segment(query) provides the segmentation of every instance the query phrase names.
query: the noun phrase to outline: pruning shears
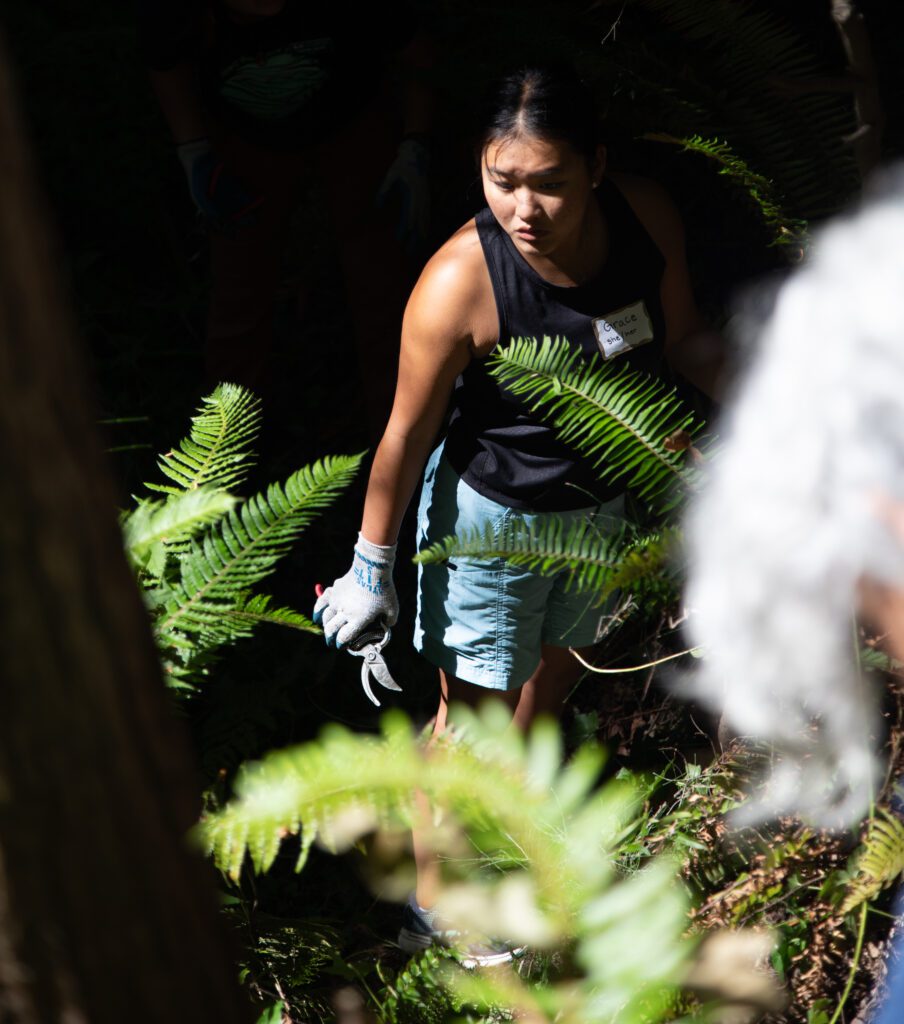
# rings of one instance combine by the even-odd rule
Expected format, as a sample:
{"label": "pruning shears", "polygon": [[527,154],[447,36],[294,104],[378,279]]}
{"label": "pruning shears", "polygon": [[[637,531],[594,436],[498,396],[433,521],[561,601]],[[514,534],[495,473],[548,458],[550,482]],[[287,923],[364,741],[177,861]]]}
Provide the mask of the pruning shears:
{"label": "pruning shears", "polygon": [[361,675],[361,685],[366,695],[375,706],[381,706],[372,689],[370,681],[371,676],[382,686],[387,689],[401,692],[401,688],[393,679],[381,652],[390,640],[391,632],[389,626],[366,631],[345,647],[349,653],[362,658]]}

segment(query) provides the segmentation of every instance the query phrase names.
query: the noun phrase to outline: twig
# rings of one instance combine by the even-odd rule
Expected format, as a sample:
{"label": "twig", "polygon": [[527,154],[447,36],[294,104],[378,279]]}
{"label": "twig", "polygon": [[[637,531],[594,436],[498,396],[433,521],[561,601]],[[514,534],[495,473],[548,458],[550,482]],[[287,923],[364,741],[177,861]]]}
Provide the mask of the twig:
{"label": "twig", "polygon": [[655,675],[655,666],[650,668],[649,672],[645,681],[641,696],[641,703],[645,700],[648,694],[650,686]]}
{"label": "twig", "polygon": [[831,14],[841,37],[842,44],[848,61],[848,73],[854,83],[854,111],[857,124],[856,130],[843,141],[852,147],[862,180],[877,166],[881,158],[881,144],[885,118],[880,96],[877,72],[863,15],[853,0],[831,0]]}
{"label": "twig", "polygon": [[[641,697],[641,703],[646,699],[650,686],[655,675],[655,666],[651,666],[647,675],[644,685]],[[663,612],[660,616],[659,624],[655,634],[660,635],[665,619],[665,613]],[[670,617],[669,622],[670,628],[676,628],[672,624]]]}
{"label": "twig", "polygon": [[570,653],[589,671],[599,674],[618,674],[642,671],[700,650],[700,647],[693,647],[677,653],[639,665],[620,668],[609,668],[597,667],[589,663],[573,648],[569,648]]}
{"label": "twig", "polygon": [[601,46],[605,45],[610,37],[614,38],[619,24],[626,8],[628,0],[624,0],[619,13],[606,34],[600,42]]}
{"label": "twig", "polygon": [[857,938],[850,970],[844,990],[829,1024],[836,1024],[850,995],[859,966],[865,935],[866,919],[870,903],[865,902],[861,909]]}

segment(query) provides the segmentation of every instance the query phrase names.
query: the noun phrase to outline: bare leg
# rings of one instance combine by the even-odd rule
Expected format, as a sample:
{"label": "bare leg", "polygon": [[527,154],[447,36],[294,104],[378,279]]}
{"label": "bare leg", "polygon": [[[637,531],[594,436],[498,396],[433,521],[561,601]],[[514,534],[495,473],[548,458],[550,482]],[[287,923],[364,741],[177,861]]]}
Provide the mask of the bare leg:
{"label": "bare leg", "polygon": [[[521,730],[527,730],[535,718],[542,714],[558,715],[571,688],[581,675],[582,667],[566,648],[544,645],[541,650],[541,660],[531,677],[518,689],[506,691],[491,690],[463,681],[440,670],[441,694],[432,736],[439,737],[451,723],[450,706],[457,703],[476,708],[485,699],[500,699],[512,710],[512,722]],[[413,845],[417,876],[416,899],[420,907],[429,908],[435,904],[440,888],[440,865],[425,837],[431,818],[429,802],[425,794],[418,792],[418,801],[423,825],[413,832]],[[585,657],[589,655],[588,649],[581,652]]]}

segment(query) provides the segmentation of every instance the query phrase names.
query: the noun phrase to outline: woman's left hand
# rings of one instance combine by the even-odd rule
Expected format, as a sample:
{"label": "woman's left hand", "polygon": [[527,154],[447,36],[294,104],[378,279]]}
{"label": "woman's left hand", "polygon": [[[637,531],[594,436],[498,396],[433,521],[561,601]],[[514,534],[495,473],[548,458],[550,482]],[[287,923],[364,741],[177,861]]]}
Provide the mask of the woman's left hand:
{"label": "woman's left hand", "polygon": [[359,534],[351,570],[338,579],[319,596],[314,608],[314,622],[323,625],[326,643],[341,649],[378,621],[384,628],[394,625],[398,618],[399,604],[392,576],[397,545],[374,545]]}

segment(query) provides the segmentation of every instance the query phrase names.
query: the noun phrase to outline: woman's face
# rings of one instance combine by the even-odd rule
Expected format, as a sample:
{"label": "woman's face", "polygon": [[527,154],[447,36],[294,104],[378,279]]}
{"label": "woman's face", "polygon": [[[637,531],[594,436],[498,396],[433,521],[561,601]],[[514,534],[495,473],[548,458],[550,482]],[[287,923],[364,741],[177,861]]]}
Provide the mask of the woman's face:
{"label": "woman's face", "polygon": [[482,176],[485,196],[492,213],[522,254],[528,257],[552,258],[569,255],[580,241],[593,189],[601,178],[605,164],[605,150],[599,146],[593,166],[566,141],[519,136],[488,143],[482,154]]}

